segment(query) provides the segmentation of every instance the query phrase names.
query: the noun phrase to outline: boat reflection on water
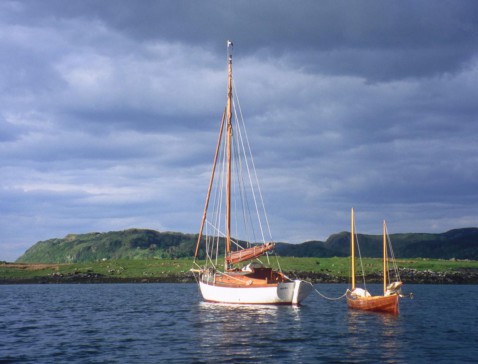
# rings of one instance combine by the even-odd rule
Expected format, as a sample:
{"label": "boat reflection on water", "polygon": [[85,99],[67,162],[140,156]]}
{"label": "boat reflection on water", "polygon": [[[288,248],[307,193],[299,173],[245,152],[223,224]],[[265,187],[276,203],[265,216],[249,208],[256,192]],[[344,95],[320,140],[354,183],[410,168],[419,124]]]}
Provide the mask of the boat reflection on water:
{"label": "boat reflection on water", "polygon": [[242,330],[246,327],[254,327],[258,325],[278,325],[278,321],[287,317],[287,321],[291,321],[300,324],[301,320],[301,316],[300,307],[294,306],[258,305],[213,303],[209,302],[199,302],[199,319],[204,328],[210,331],[214,326],[218,326],[222,330],[231,331]]}
{"label": "boat reflection on water", "polygon": [[403,353],[404,344],[397,338],[402,337],[403,326],[400,322],[400,317],[398,316],[380,312],[369,312],[349,310],[347,316],[348,337],[347,356],[350,361],[360,360],[364,360],[367,353],[374,352],[380,353],[378,357],[368,359],[372,361],[387,362],[394,362],[404,360]]}
{"label": "boat reflection on water", "polygon": [[[199,351],[210,353],[208,359],[214,362],[218,362],[250,360],[256,356],[259,350],[269,360],[281,354],[277,347],[283,346],[288,353],[290,357],[296,357],[292,343],[295,333],[302,331],[301,311],[299,307],[289,306],[265,305],[225,304],[220,303],[199,302],[198,307],[197,323]],[[222,352],[221,357],[214,357],[214,352]],[[287,330],[284,330],[284,322],[288,322]],[[297,352],[297,360],[300,360],[300,352]],[[274,344],[270,341],[274,338]]]}
{"label": "boat reflection on water", "polygon": [[249,323],[266,323],[273,322],[277,319],[278,311],[281,306],[271,305],[257,305],[237,304],[215,303],[203,301],[199,303],[200,314],[200,320],[205,323],[214,322],[225,320],[221,326],[224,327],[224,324],[243,327]]}

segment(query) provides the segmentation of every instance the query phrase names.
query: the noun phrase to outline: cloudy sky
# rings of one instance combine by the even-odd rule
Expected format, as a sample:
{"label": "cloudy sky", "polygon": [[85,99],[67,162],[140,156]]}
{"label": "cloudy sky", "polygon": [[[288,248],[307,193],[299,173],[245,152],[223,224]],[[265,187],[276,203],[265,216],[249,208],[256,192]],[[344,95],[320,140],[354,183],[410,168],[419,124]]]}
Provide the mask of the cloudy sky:
{"label": "cloudy sky", "polygon": [[382,219],[387,218],[390,232],[443,232],[450,229],[478,225],[478,3],[471,1],[231,1],[121,1],[5,0],[0,2],[0,260],[13,261],[35,242],[72,233],[119,230],[135,227],[191,233],[198,232],[220,120],[225,101],[226,79],[226,39],[233,39],[235,82],[250,137],[274,240],[293,243],[326,238],[333,233],[349,229],[349,210],[355,206],[358,232],[380,234]]}

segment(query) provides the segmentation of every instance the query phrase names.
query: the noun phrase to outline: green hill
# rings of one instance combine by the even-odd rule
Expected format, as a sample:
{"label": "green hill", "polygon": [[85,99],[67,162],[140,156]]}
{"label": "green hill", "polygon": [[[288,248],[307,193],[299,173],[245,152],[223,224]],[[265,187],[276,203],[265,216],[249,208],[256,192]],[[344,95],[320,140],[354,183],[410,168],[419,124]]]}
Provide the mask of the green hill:
{"label": "green hill", "polygon": [[[464,228],[451,230],[447,232],[438,234],[415,233],[397,234],[391,234],[390,238],[396,258],[415,258],[420,257],[424,258],[447,259],[465,259],[478,260],[478,228]],[[367,257],[380,257],[382,254],[381,248],[382,240],[382,236],[378,235],[372,235],[358,234],[358,239],[362,256]],[[330,249],[336,251],[339,256],[348,255],[349,251],[350,233],[342,232],[342,233],[331,235],[324,244]]]}
{"label": "green hill", "polygon": [[[128,229],[130,230],[103,233],[71,234],[62,239],[52,239],[38,242],[26,251],[16,262],[23,263],[61,263],[97,261],[104,259],[115,259],[184,258],[193,256],[198,234],[186,234],[175,232],[161,232],[144,229]],[[439,234],[427,234],[415,233],[390,235],[396,258],[402,258],[469,259],[478,261],[478,228],[465,228],[452,230]],[[344,257],[349,255],[350,232],[342,232],[330,236],[325,242],[319,241],[310,241],[299,244],[277,243],[276,250],[280,256],[311,257]],[[358,238],[362,257],[381,257],[382,237],[378,235],[371,235],[359,234]]]}
{"label": "green hill", "polygon": [[130,229],[128,230],[102,233],[70,234],[62,239],[52,239],[38,242],[26,251],[16,262],[23,263],[63,263],[95,261],[105,259],[137,259],[160,258],[176,258],[193,256],[197,239],[197,235],[172,232],[161,232],[144,229]]}

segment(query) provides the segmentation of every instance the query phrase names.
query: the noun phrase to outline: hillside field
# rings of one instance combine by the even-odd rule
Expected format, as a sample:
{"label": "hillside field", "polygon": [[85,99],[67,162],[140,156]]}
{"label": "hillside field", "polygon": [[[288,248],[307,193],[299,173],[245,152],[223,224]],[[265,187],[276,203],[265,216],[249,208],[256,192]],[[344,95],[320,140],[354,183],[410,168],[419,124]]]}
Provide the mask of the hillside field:
{"label": "hillside field", "polygon": [[[192,281],[192,275],[189,271],[193,264],[192,258],[184,258],[180,259],[111,260],[81,263],[45,264],[21,263],[0,263],[0,282],[7,283],[26,282],[30,281],[34,282],[43,280],[53,281],[57,278],[70,278],[74,280],[91,281],[113,281],[117,282],[126,281]],[[292,277],[310,274],[321,274],[333,277],[337,277],[342,281],[347,281],[350,274],[350,258],[339,257],[327,258],[311,258],[281,257],[280,262],[281,269]],[[445,260],[421,258],[415,259],[402,259],[397,261],[398,268],[422,272],[435,272],[448,273],[468,271],[478,271],[478,261],[464,260]],[[382,261],[378,258],[364,258],[363,263],[366,275],[381,275],[382,269]],[[271,266],[277,268],[277,262],[274,257],[270,262]]]}

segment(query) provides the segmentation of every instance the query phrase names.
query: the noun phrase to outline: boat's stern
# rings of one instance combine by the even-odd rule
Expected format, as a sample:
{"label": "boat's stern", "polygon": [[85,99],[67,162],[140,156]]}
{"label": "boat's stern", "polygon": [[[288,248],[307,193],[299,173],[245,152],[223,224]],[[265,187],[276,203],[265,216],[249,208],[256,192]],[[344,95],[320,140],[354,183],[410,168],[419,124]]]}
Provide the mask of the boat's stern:
{"label": "boat's stern", "polygon": [[288,302],[294,305],[298,305],[309,295],[313,288],[312,284],[299,280],[293,280],[295,281],[279,283],[277,289],[277,293],[280,300],[284,302]]}
{"label": "boat's stern", "polygon": [[294,290],[294,294],[292,302],[295,305],[299,305],[311,292],[313,288],[312,284],[308,282],[305,282],[301,280],[295,280],[294,283],[295,283]]}

